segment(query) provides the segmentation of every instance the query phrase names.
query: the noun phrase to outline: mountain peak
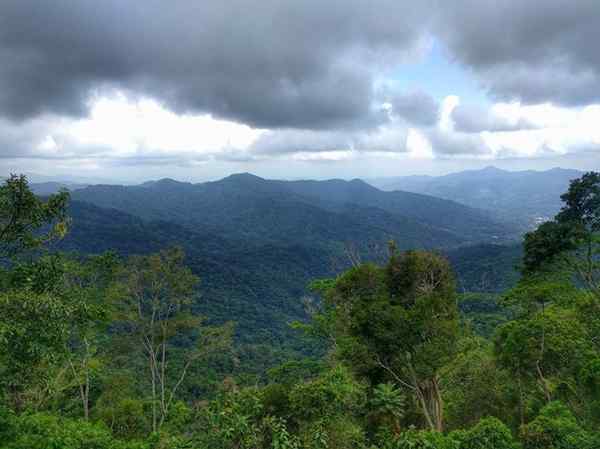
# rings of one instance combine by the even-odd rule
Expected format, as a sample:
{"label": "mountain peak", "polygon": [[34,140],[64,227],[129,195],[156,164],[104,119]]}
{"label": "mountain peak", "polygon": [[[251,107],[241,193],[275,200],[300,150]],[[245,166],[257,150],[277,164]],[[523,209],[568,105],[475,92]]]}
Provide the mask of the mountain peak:
{"label": "mountain peak", "polygon": [[220,180],[222,181],[226,181],[247,182],[261,182],[265,181],[263,178],[247,172],[242,172],[244,173],[240,173],[232,174]]}
{"label": "mountain peak", "polygon": [[186,185],[190,185],[190,183],[178,181],[171,178],[164,178],[157,180],[153,180],[142,183],[140,186],[149,188],[154,187],[172,187]]}
{"label": "mountain peak", "polygon": [[487,166],[480,170],[481,172],[488,173],[506,173],[506,171],[496,167],[492,165],[488,166]]}

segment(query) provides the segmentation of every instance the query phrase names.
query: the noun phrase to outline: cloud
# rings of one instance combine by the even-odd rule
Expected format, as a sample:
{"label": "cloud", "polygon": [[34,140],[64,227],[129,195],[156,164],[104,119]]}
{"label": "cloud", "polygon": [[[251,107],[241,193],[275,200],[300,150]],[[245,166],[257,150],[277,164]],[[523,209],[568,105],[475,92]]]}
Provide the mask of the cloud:
{"label": "cloud", "polygon": [[361,0],[307,1],[297,2],[233,0],[222,2],[176,0],[167,4],[158,0],[83,0],[75,2],[65,0],[25,2],[18,0],[5,0],[0,3],[0,113],[17,121],[46,113],[79,117],[85,115],[90,97],[114,89],[151,97],[177,112],[206,113],[258,127],[324,128],[376,124],[383,117],[372,114],[374,95],[373,81],[378,74],[410,57],[420,46],[423,25],[428,19],[427,11],[430,0],[416,4],[391,0],[365,2]]}
{"label": "cloud", "polygon": [[600,16],[600,3],[596,0],[548,0],[541,2],[514,0],[458,0],[437,11],[437,34],[456,60],[472,69],[483,85],[494,98],[504,101],[518,100],[527,103],[553,102],[566,105],[583,105],[600,101],[600,54],[594,44],[600,40],[600,28],[597,21]]}
{"label": "cloud", "polygon": [[431,126],[436,124],[439,118],[439,104],[433,97],[422,91],[413,91],[394,96],[391,100],[392,110],[394,114],[396,114],[411,124],[419,126]]}
{"label": "cloud", "polygon": [[19,123],[15,123],[9,120],[0,118],[0,159],[29,157],[33,158],[54,159],[67,157],[67,155],[62,155],[56,151],[56,143],[53,138],[49,135],[50,131],[61,126],[62,120],[55,117],[39,117]]}
{"label": "cloud", "polygon": [[464,105],[460,104],[452,110],[452,119],[456,130],[460,132],[471,133],[477,133],[485,131],[492,132],[498,132],[515,131],[527,129],[535,129],[536,125],[531,122],[527,119],[521,116],[509,115],[503,115],[501,112],[502,108],[493,107],[489,108],[473,105]]}
{"label": "cloud", "polygon": [[452,156],[473,156],[478,157],[494,155],[491,150],[481,135],[477,134],[455,132],[437,128],[429,131],[427,134],[432,150],[434,154],[441,157]]}
{"label": "cloud", "polygon": [[[593,43],[600,41],[600,3],[596,0],[547,0],[542,3],[517,0],[458,0],[454,2],[391,0],[334,0],[330,1],[306,0],[299,2],[232,0],[223,2],[176,0],[166,5],[161,0],[47,1],[3,0],[0,5],[0,113],[17,121],[47,113],[80,117],[87,113],[90,97],[115,89],[154,98],[178,113],[204,113],[262,128],[329,129],[333,128],[378,126],[385,117],[373,112],[377,97],[375,81],[406,62],[413,62],[434,36],[457,62],[469,67],[493,96],[502,101],[517,99],[527,103],[554,102],[569,105],[589,104],[600,99],[600,54]],[[416,125],[430,126],[435,119],[435,103],[425,93],[401,94],[394,102],[397,112]]]}
{"label": "cloud", "polygon": [[408,151],[406,145],[408,129],[399,123],[380,127],[374,130],[353,132],[343,131],[296,130],[292,129],[268,131],[259,136],[249,148],[250,154],[278,156],[297,153],[308,154],[312,153],[353,152],[403,153]]}

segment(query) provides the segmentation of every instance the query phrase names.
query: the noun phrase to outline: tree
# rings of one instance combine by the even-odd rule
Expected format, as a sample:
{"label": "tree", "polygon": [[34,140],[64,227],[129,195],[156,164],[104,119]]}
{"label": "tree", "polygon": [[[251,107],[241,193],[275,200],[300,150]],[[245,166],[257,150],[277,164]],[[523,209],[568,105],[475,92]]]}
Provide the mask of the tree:
{"label": "tree", "polygon": [[22,395],[24,389],[32,380],[36,374],[36,368],[45,360],[56,361],[64,357],[65,349],[69,337],[71,321],[79,314],[76,306],[58,301],[51,295],[47,293],[40,294],[25,290],[5,293],[0,293],[0,364],[4,369],[3,378],[13,406],[17,410],[22,409],[24,399]]}
{"label": "tree", "polygon": [[[599,347],[597,339],[600,305],[600,173],[590,172],[571,182],[568,191],[560,197],[565,204],[555,218],[525,236],[524,245],[523,276],[516,287],[505,295],[505,302],[515,306],[519,313],[519,319],[502,327],[495,338],[498,361],[514,373],[522,390],[522,380],[535,379],[542,391],[546,404],[558,398],[557,394],[562,393],[561,399],[568,399],[571,404],[582,403],[577,394],[579,370],[597,356]],[[522,395],[521,408],[523,416],[524,404]]]}
{"label": "tree", "polygon": [[520,432],[524,449],[593,449],[597,448],[600,441],[600,436],[591,434],[583,429],[579,424],[569,409],[559,402],[552,402],[543,408],[535,419],[526,425],[522,426]]}
{"label": "tree", "polygon": [[[587,333],[574,310],[551,307],[543,313],[537,313],[529,318],[512,321],[502,326],[495,335],[495,352],[498,364],[509,371],[523,388],[521,392],[523,400],[528,385],[534,386],[533,394],[542,397],[537,403],[549,403],[553,400],[562,397],[575,405],[579,395],[577,390],[580,373],[590,359],[595,356]],[[526,414],[523,401],[521,401],[522,416]]]}
{"label": "tree", "polygon": [[68,193],[64,191],[58,194],[50,196],[45,202],[38,198],[29,188],[27,178],[23,175],[19,176],[11,175],[0,188],[0,258],[14,256],[26,250],[38,248],[53,239],[62,237],[67,233],[68,221],[66,214],[66,209],[69,197]]}
{"label": "tree", "polygon": [[441,374],[444,399],[447,404],[446,411],[446,426],[449,430],[470,427],[486,416],[494,416],[505,420],[509,423],[513,420],[518,421],[518,417],[514,417],[514,408],[511,402],[514,389],[514,375],[499,366],[494,357],[492,344],[486,339],[467,335],[459,340],[457,357],[444,367]]}
{"label": "tree", "polygon": [[123,275],[122,290],[116,294],[117,315],[124,330],[142,350],[147,362],[150,384],[150,391],[152,406],[152,431],[158,431],[168,416],[171,405],[192,364],[209,353],[227,348],[230,343],[233,329],[231,324],[218,328],[205,327],[198,337],[194,346],[186,348],[178,365],[172,354],[179,350],[175,342],[179,339],[179,348],[185,346],[183,336],[199,332],[203,317],[191,315],[190,308],[198,279],[184,264],[184,254],[182,250],[174,248],[147,256],[134,256],[128,260]]}
{"label": "tree", "polygon": [[[58,295],[56,288],[62,274],[60,265],[54,257],[47,257],[31,263],[17,264],[14,270],[3,273],[0,297],[0,364],[3,368],[5,381],[13,405],[18,411],[23,405],[23,389],[32,379],[42,361],[57,360],[64,356],[72,323],[86,321],[89,316],[82,304],[69,298]],[[0,258],[14,257],[29,249],[39,248],[53,238],[63,236],[67,229],[66,206],[69,196],[65,192],[52,196],[45,202],[37,198],[29,188],[25,177],[12,175],[0,188]]]}
{"label": "tree", "polygon": [[119,267],[119,260],[115,254],[107,253],[102,255],[92,256],[82,261],[68,260],[63,280],[64,284],[63,288],[72,296],[83,302],[89,310],[93,312],[94,319],[73,328],[69,341],[69,354],[67,362],[73,377],[77,385],[82,407],[84,419],[88,421],[90,414],[90,400],[92,384],[100,369],[102,362],[100,355],[100,349],[106,339],[107,328],[112,316],[107,299]]}
{"label": "tree", "polygon": [[366,403],[366,397],[364,385],[356,381],[347,368],[339,365],[325,372],[315,380],[297,385],[290,391],[289,395],[292,423],[296,425],[304,447],[319,449],[324,448],[341,449],[364,448],[364,433],[361,427],[357,425],[358,418]]}
{"label": "tree", "polygon": [[600,299],[600,262],[597,258],[600,254],[600,173],[588,172],[578,179],[572,180],[568,191],[560,197],[565,204],[561,210],[552,221],[542,224],[537,230],[527,234],[524,240],[524,274],[528,275],[542,270],[552,263],[575,274],[585,288]]}
{"label": "tree", "polygon": [[440,385],[440,369],[454,356],[459,324],[454,282],[448,263],[445,259],[432,253],[417,251],[399,253],[393,249],[389,262],[382,268],[368,264],[355,267],[338,278],[332,286],[324,291],[326,308],[333,320],[337,355],[362,376],[366,377],[374,385],[390,381],[414,394],[426,423],[431,430],[443,431],[444,409]]}

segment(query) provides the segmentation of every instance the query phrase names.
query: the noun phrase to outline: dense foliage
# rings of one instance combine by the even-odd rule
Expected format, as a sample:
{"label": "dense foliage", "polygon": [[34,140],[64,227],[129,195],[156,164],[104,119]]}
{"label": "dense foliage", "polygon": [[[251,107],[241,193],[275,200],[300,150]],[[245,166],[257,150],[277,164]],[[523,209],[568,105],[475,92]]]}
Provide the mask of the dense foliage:
{"label": "dense foliage", "polygon": [[[207,236],[167,222],[144,222],[115,210],[108,216],[102,239],[114,238],[117,249],[130,237],[127,252],[91,255],[50,251],[49,242],[67,232],[67,194],[40,199],[31,194],[25,177],[11,177],[0,190],[3,253],[0,276],[0,449],[64,448],[69,449],[330,449],[597,449],[600,445],[600,297],[598,282],[600,275],[600,174],[590,173],[572,182],[558,217],[525,237],[522,276],[515,286],[502,292],[459,292],[450,262],[442,255],[421,249],[405,251],[391,242],[385,261],[362,263],[354,257],[345,272],[312,282],[311,293],[300,306],[311,319],[295,322],[286,332],[303,334],[303,351],[280,347],[281,364],[262,369],[259,361],[249,369],[240,361],[257,359],[278,342],[266,339],[262,346],[245,344],[243,326],[234,340],[234,319],[246,312],[230,306],[241,302],[203,307],[197,267],[186,263],[196,260],[170,244],[182,239],[190,251]],[[249,284],[287,282],[274,276],[278,252],[230,248],[235,256],[248,252],[260,267],[274,267]],[[73,217],[73,234],[93,228]],[[485,264],[499,255],[495,248],[478,249],[474,253],[490,255]],[[101,217],[106,210],[84,205]],[[309,271],[289,275],[316,278]],[[319,258],[299,254],[309,263]],[[141,235],[153,237],[147,241],[136,240]],[[275,312],[262,320],[277,319]],[[217,317],[201,314],[214,311]]]}
{"label": "dense foliage", "polygon": [[194,312],[208,317],[211,324],[223,324],[233,317],[237,323],[235,334],[241,370],[263,378],[267,367],[287,360],[292,352],[299,357],[307,354],[320,355],[319,348],[305,344],[289,326],[291,321],[308,319],[303,299],[310,295],[306,287],[313,279],[333,277],[360,262],[386,263],[387,241],[394,240],[399,249],[443,249],[455,269],[459,291],[499,292],[513,285],[518,276],[514,268],[520,258],[520,246],[503,246],[496,243],[510,233],[510,228],[494,221],[486,214],[449,201],[401,192],[382,192],[360,181],[271,181],[248,175],[235,175],[217,182],[194,184],[163,180],[138,186],[93,186],[75,191],[69,209],[73,229],[55,248],[80,254],[95,254],[110,250],[124,257],[139,254],[150,254],[170,246],[182,247],[186,255],[185,263],[201,281],[192,305]]}

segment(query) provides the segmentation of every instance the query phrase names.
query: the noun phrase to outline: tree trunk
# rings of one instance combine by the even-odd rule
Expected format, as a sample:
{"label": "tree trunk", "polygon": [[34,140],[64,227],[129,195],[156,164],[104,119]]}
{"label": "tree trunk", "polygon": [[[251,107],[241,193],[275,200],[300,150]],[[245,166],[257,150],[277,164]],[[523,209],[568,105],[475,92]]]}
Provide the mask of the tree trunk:
{"label": "tree trunk", "polygon": [[430,414],[427,401],[421,388],[417,387],[415,391],[418,399],[420,403],[422,412],[423,412],[427,424],[432,431],[436,430],[435,425]]}
{"label": "tree trunk", "polygon": [[433,386],[435,395],[434,395],[436,407],[436,412],[435,417],[436,427],[439,432],[441,432],[445,429],[443,427],[444,417],[444,404],[439,385],[439,380],[436,376],[433,381]]}
{"label": "tree trunk", "polygon": [[419,402],[426,421],[431,431],[443,431],[443,412],[437,378],[427,380],[419,382],[415,371],[411,363],[409,361],[408,366],[414,388],[415,393]]}
{"label": "tree trunk", "polygon": [[521,373],[520,372],[517,374],[517,378],[519,390],[519,404],[520,420],[520,424],[523,425],[525,424],[524,400],[524,394],[523,390],[522,385]]}
{"label": "tree trunk", "polygon": [[161,392],[161,413],[160,426],[164,421],[166,417],[167,413],[166,394],[165,396],[166,384],[166,366],[167,362],[166,355],[166,333],[163,327],[162,343],[161,368],[160,382]]}
{"label": "tree trunk", "polygon": [[536,370],[540,380],[546,401],[549,404],[552,400],[551,393],[549,388],[548,383],[543,373],[541,365],[545,352],[545,303],[546,302],[542,301],[542,332],[540,346],[540,353],[539,357],[536,361]]}
{"label": "tree trunk", "polygon": [[156,377],[153,354],[149,354],[149,359],[151,375],[152,402],[152,431],[155,432],[157,431],[157,424],[156,401]]}
{"label": "tree trunk", "polygon": [[86,376],[85,383],[84,398],[83,403],[84,413],[84,417],[86,421],[89,420],[89,399],[90,385],[89,368],[90,367],[86,366]]}
{"label": "tree trunk", "polygon": [[428,416],[428,423],[430,426],[431,430],[441,432],[443,431],[443,402],[439,386],[438,378],[433,378],[422,382],[419,386],[419,389],[423,398],[422,405]]}

